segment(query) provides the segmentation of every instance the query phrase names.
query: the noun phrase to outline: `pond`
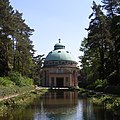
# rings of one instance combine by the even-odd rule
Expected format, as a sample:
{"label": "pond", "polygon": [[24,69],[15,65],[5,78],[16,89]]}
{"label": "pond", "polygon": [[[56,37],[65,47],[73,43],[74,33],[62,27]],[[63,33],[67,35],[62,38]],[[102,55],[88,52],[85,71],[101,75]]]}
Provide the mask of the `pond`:
{"label": "pond", "polygon": [[104,110],[105,109],[101,106],[94,105],[88,98],[84,98],[82,97],[78,98],[78,93],[76,92],[64,91],[59,90],[59,91],[55,92],[57,91],[48,92],[42,96],[35,99],[34,100],[32,104],[31,104],[27,107],[23,109],[23,107],[16,107],[13,109],[12,109],[2,117],[0,117],[0,120],[113,120],[112,114],[110,114]]}

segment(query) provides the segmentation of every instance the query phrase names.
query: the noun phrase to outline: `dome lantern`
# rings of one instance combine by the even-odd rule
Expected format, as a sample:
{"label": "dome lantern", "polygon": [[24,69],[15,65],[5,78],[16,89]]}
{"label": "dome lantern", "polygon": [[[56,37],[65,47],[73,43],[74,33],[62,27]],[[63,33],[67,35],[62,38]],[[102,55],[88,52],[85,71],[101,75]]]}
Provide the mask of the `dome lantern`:
{"label": "dome lantern", "polygon": [[61,39],[58,39],[59,41],[60,42],[54,45],[54,50],[63,49],[65,49],[65,46],[61,44]]}

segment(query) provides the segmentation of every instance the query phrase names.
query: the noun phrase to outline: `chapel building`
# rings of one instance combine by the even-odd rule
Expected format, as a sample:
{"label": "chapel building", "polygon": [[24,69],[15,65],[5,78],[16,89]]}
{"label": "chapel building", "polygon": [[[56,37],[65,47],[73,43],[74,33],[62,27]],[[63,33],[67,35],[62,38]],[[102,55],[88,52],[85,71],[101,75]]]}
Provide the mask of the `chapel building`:
{"label": "chapel building", "polygon": [[44,87],[50,87],[65,88],[76,87],[78,86],[77,75],[78,77],[77,73],[78,73],[77,63],[71,53],[67,50],[66,50],[64,45],[62,44],[61,43],[59,38],[59,43],[55,44],[54,46],[54,50],[53,50],[50,52],[49,53],[46,57],[45,62],[44,60],[43,73],[43,78],[41,82],[41,85]]}

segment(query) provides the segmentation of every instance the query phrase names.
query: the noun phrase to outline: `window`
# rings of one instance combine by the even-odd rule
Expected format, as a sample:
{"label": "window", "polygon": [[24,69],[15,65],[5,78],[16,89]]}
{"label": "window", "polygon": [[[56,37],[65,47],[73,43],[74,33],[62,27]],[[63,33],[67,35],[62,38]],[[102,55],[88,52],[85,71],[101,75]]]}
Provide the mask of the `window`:
{"label": "window", "polygon": [[61,53],[61,51],[58,51],[58,53]]}
{"label": "window", "polygon": [[69,51],[67,51],[65,52],[69,53]]}

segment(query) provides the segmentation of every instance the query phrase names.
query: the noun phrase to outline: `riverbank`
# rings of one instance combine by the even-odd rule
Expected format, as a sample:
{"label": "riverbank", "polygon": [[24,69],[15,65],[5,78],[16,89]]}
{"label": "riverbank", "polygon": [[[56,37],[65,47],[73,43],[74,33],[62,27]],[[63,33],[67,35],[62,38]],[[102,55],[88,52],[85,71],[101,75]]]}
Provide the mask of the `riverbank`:
{"label": "riverbank", "polygon": [[[25,91],[24,92],[23,90],[23,88],[20,89],[19,87],[19,89],[19,93],[14,93],[13,95],[5,96],[0,98],[0,116],[2,116],[5,112],[6,114],[7,109],[10,108],[8,109],[15,107],[21,107],[19,106],[25,107],[29,105],[34,99],[35,98],[38,96],[39,96],[45,93],[46,91],[47,93],[47,89],[39,89],[39,87],[37,87],[29,86],[29,89],[26,89],[27,90]],[[21,92],[20,91],[23,91],[23,92]],[[25,89],[25,86],[24,89],[25,90]]]}
{"label": "riverbank", "polygon": [[8,87],[4,86],[0,86],[0,101],[11,98],[17,96],[21,94],[23,94],[30,91],[34,90],[35,88],[33,85],[29,86],[25,86],[21,87],[14,85],[15,86]]}
{"label": "riverbank", "polygon": [[90,100],[95,104],[99,105],[103,105],[105,109],[112,112],[113,113],[115,114],[113,115],[120,117],[120,96],[119,95],[109,94],[105,94],[102,92],[98,92],[91,90],[89,90],[81,88],[78,90],[78,94],[81,98],[81,96],[85,97],[89,97]]}

